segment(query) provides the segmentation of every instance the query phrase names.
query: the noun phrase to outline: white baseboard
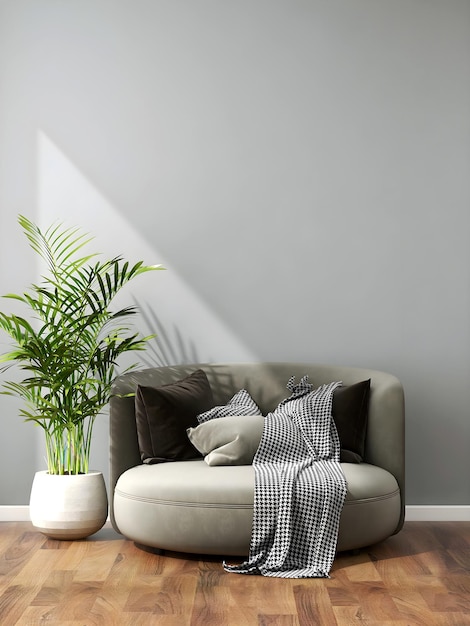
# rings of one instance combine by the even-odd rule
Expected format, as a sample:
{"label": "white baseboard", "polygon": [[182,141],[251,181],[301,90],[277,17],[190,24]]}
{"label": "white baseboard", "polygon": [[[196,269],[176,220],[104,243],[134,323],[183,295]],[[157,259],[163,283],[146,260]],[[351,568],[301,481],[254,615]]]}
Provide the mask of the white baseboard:
{"label": "white baseboard", "polygon": [[[466,505],[408,505],[406,508],[406,521],[470,521],[470,506]],[[30,521],[28,505],[0,505],[0,522],[17,522]]]}
{"label": "white baseboard", "polygon": [[0,522],[19,522],[30,521],[29,510],[29,505],[0,505]]}
{"label": "white baseboard", "polygon": [[407,505],[405,519],[407,521],[470,521],[470,506],[466,505]]}

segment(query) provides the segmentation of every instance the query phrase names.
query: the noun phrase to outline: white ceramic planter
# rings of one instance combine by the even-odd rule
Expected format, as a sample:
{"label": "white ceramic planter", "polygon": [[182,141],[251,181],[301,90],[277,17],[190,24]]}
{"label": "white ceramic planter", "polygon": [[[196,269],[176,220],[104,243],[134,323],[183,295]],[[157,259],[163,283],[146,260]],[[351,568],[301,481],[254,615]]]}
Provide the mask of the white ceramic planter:
{"label": "white ceramic planter", "polygon": [[33,526],[48,537],[56,539],[70,540],[84,538],[98,531],[104,524],[107,518],[108,506],[106,488],[102,472],[90,472],[86,474],[72,475],[56,475],[50,474],[46,471],[40,471],[35,474],[32,487],[30,501],[30,516]]}

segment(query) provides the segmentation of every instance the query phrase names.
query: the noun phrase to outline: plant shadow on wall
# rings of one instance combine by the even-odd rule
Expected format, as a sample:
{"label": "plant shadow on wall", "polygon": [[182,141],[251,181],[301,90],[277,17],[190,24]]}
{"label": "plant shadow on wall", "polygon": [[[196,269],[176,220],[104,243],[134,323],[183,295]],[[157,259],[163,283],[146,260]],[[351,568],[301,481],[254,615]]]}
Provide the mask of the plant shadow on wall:
{"label": "plant shadow on wall", "polygon": [[[89,459],[94,421],[108,403],[119,357],[126,352],[144,350],[152,336],[142,336],[132,328],[129,320],[139,311],[135,305],[112,311],[111,305],[116,295],[131,281],[141,274],[163,268],[159,265],[145,265],[140,261],[132,265],[119,256],[103,261],[95,261],[96,253],[86,254],[82,250],[93,238],[77,229],[54,224],[44,231],[22,215],[17,219],[32,248],[46,264],[48,272],[38,284],[32,284],[27,292],[3,296],[21,303],[29,313],[26,317],[0,312],[0,326],[11,338],[11,350],[0,357],[1,373],[15,364],[28,375],[19,382],[12,380],[4,382],[2,393],[18,397],[26,403],[19,413],[24,419],[42,428],[45,436],[48,472],[38,472],[35,478],[47,474],[47,480],[54,479],[57,486],[60,478],[74,479],[74,483],[81,482],[77,477],[89,475]],[[33,518],[35,481],[29,506],[33,523],[43,531],[44,511],[36,525]],[[47,496],[52,488],[46,486],[37,501],[38,506],[49,503],[49,508],[54,508]],[[83,519],[89,513],[81,511],[77,516]],[[91,493],[89,501],[96,499],[96,493]]]}
{"label": "plant shadow on wall", "polygon": [[197,349],[193,341],[185,339],[179,329],[173,324],[173,336],[165,329],[162,323],[157,316],[153,307],[149,304],[144,305],[133,298],[135,307],[139,309],[140,313],[140,318],[144,321],[146,329],[144,332],[153,338],[148,342],[146,350],[140,357],[142,364],[148,367],[172,366],[173,365],[199,363],[200,360],[198,354]]}

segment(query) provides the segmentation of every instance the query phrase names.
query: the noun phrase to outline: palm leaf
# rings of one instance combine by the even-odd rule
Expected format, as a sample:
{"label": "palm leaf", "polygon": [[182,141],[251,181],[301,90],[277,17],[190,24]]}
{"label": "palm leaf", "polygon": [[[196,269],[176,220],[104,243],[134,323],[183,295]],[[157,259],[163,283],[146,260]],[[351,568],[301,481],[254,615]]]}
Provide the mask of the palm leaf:
{"label": "palm leaf", "polygon": [[8,294],[4,297],[16,300],[27,308],[31,316],[37,320],[34,324],[25,317],[0,313],[0,328],[7,333],[12,341],[11,350],[0,356],[1,372],[15,364],[28,375],[21,381],[5,381],[2,393],[18,397],[24,401],[25,407],[20,410],[20,416],[42,427],[45,434],[49,472],[56,473],[66,471],[87,471],[92,429],[96,417],[109,401],[112,382],[119,357],[126,352],[143,349],[153,335],[142,337],[122,321],[138,313],[134,305],[114,311],[109,310],[113,299],[126,284],[142,273],[164,268],[159,265],[145,265],[140,261],[132,265],[119,256],[106,261],[90,263],[97,254],[85,254],[82,250],[92,239],[77,228],[68,228],[56,223],[43,232],[38,226],[24,216],[19,216],[18,220],[32,248],[47,264],[49,271],[40,284],[32,284],[28,292],[21,294]]}

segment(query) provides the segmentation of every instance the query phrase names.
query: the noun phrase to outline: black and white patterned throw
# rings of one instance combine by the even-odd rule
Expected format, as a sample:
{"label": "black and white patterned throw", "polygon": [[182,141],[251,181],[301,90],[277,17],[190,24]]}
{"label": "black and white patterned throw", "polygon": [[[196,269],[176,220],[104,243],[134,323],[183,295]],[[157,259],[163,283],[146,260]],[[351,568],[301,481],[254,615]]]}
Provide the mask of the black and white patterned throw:
{"label": "black and white patterned throw", "polygon": [[276,410],[266,416],[263,435],[253,462],[255,473],[254,515],[250,551],[247,561],[239,565],[224,564],[225,570],[230,572],[289,578],[328,577],[335,556],[339,523],[347,488],[346,481],[339,462],[340,443],[331,413],[333,392],[342,383],[334,382],[314,390],[306,375],[297,386],[293,377],[288,384],[291,396],[279,404]]}

